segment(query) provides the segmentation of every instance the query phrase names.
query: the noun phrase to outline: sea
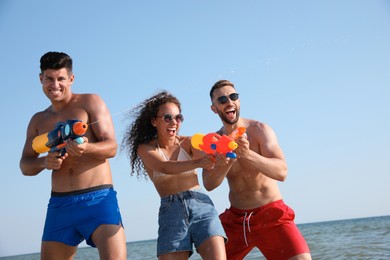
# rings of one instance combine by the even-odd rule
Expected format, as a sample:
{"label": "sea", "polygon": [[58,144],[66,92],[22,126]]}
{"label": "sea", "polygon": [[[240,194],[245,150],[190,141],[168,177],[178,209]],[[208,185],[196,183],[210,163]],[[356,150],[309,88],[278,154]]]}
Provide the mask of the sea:
{"label": "sea", "polygon": [[[386,260],[390,260],[390,216],[375,217],[343,220],[301,224],[297,224],[305,238],[311,251],[312,259],[335,259],[348,260],[353,259]],[[127,259],[138,260],[157,259],[156,254],[156,240],[150,240],[131,242],[127,242]],[[78,249],[75,259],[86,260],[94,260],[99,258],[97,249],[89,247],[84,247]],[[39,253],[31,254],[13,256],[0,258],[10,260],[31,260],[40,259]],[[243,259],[265,259],[259,250],[255,248]],[[189,259],[202,259],[199,254],[195,252]]]}

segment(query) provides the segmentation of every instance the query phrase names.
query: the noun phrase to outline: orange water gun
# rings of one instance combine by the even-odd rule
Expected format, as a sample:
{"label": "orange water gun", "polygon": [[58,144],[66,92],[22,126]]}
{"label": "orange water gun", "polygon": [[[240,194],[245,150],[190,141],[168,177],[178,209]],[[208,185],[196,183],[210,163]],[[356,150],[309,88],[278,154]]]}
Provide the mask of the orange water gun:
{"label": "orange water gun", "polygon": [[246,130],[245,128],[238,128],[229,135],[230,136],[224,135],[220,135],[216,133],[210,133],[205,135],[200,133],[198,133],[192,136],[191,141],[192,146],[196,149],[201,150],[207,154],[213,154],[217,153],[226,155],[226,157],[231,158],[236,158],[237,156],[233,151],[239,146],[235,141],[238,137],[244,134]]}
{"label": "orange water gun", "polygon": [[239,127],[233,131],[233,132],[228,136],[235,140],[237,139],[246,133],[246,127]]}
{"label": "orange water gun", "polygon": [[58,122],[55,127],[55,129],[49,132],[40,135],[34,138],[32,142],[32,147],[35,152],[40,153],[59,151],[61,156],[65,154],[66,150],[66,141],[69,139],[73,139],[79,144],[83,143],[84,139],[82,138],[88,129],[88,125],[79,120],[68,120],[65,122]]}

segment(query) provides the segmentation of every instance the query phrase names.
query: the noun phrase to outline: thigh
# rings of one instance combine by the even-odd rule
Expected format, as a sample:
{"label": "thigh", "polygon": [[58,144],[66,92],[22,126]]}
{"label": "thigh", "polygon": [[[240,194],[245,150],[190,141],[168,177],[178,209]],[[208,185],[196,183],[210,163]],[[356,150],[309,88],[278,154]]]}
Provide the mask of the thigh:
{"label": "thigh", "polygon": [[92,235],[92,239],[94,243],[98,249],[100,257],[100,259],[126,259],[126,242],[124,230],[122,226],[118,225],[105,224],[99,226]]}
{"label": "thigh", "polygon": [[72,215],[73,207],[72,209],[73,204],[72,199],[68,197],[51,197],[49,203],[47,210],[45,222],[44,229],[42,237],[42,241],[47,242],[56,242],[63,243],[71,247],[76,246],[83,241],[83,238],[77,230],[74,224]]}
{"label": "thigh", "polygon": [[191,212],[190,225],[190,229],[191,237],[197,249],[207,240],[213,237],[217,236],[223,238],[222,241],[226,240],[226,235],[219,218],[218,213],[208,195],[198,192],[194,194],[194,198],[188,202],[189,211]]}
{"label": "thigh", "polygon": [[225,242],[224,238],[221,236],[213,236],[208,239],[201,244],[197,250],[203,259],[226,259]]}
{"label": "thigh", "polygon": [[228,239],[226,245],[225,243],[227,258],[230,259],[242,259],[254,248],[254,244],[248,243],[248,234],[243,232],[243,227],[242,216],[234,214],[234,213],[227,209],[226,211],[220,214],[220,218]]}
{"label": "thigh", "polygon": [[41,259],[44,260],[57,260],[55,259],[62,260],[73,259],[76,254],[77,248],[77,246],[70,246],[60,242],[43,241],[41,247]]}
{"label": "thigh", "polygon": [[98,193],[92,198],[77,209],[73,216],[77,224],[76,227],[78,232],[82,234],[83,238],[85,238],[87,244],[93,247],[97,246],[92,238],[92,234],[102,225],[112,225],[119,229],[122,228],[122,220],[116,196],[116,192],[113,190],[109,190],[104,193],[104,189]]}
{"label": "thigh", "polygon": [[273,202],[272,205],[262,212],[263,215],[262,220],[264,223],[265,228],[261,228],[258,224],[262,223],[255,215],[253,220],[257,224],[254,229],[258,231],[254,232],[256,244],[267,259],[274,259],[289,258],[296,255],[309,252],[309,249],[305,240],[294,221],[295,215],[293,210],[281,201]]}
{"label": "thigh", "polygon": [[299,254],[306,253],[310,252],[306,242],[304,238],[298,228],[294,223],[286,223],[276,227],[265,230],[260,234],[257,234],[258,239],[256,240],[261,251],[267,259],[287,259],[291,257]]}
{"label": "thigh", "polygon": [[158,257],[158,260],[188,260],[190,256],[190,252],[188,251],[184,251],[182,252],[178,252],[163,254]]}
{"label": "thigh", "polygon": [[188,218],[186,213],[186,208],[180,200],[169,200],[165,201],[162,201],[160,206],[159,213],[159,217],[158,221],[159,225],[157,243],[157,256],[168,254],[173,252],[182,251],[187,251],[192,253],[192,245],[190,236],[188,230]]}

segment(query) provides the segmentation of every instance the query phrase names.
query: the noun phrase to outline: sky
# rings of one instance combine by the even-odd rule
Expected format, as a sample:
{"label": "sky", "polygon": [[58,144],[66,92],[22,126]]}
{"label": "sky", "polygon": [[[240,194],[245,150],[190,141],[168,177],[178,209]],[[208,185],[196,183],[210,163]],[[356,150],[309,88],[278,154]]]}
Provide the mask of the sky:
{"label": "sky", "polygon": [[[39,58],[48,51],[64,51],[73,58],[75,79],[72,89],[74,93],[96,93],[104,99],[113,117],[118,145],[122,142],[124,131],[131,122],[127,112],[145,99],[164,89],[176,95],[182,103],[182,113],[186,117],[179,134],[188,135],[213,132],[221,127],[220,119],[210,110],[209,90],[216,81],[226,78],[234,83],[241,100],[241,116],[265,122],[274,129],[287,160],[288,176],[285,182],[279,184],[285,202],[295,210],[297,224],[345,219],[390,215],[390,115],[390,2],[383,0],[324,0],[270,1],[258,0],[236,1],[226,0],[116,1],[84,0],[54,1],[0,0],[0,61],[1,87],[0,107],[2,122],[0,129],[2,177],[0,193],[1,210],[0,219],[0,256],[14,255],[39,252],[47,205],[51,191],[49,170],[32,177],[23,176],[18,166],[29,121],[33,114],[49,106],[49,102],[42,91],[39,79]],[[116,156],[110,162],[128,242],[157,238],[157,216],[160,199],[151,182],[130,175],[129,159],[124,151],[119,150]],[[225,181],[219,188],[208,193],[220,213],[229,206],[227,185]]]}

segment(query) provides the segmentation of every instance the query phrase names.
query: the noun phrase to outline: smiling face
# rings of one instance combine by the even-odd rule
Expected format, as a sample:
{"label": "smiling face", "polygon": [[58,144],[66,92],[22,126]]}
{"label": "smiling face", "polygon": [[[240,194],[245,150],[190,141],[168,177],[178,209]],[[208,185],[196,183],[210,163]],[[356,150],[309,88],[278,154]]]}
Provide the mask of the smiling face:
{"label": "smiling face", "polygon": [[[181,125],[182,120],[180,120],[180,116],[178,116],[181,112],[178,106],[174,103],[166,103],[161,105],[160,104],[157,114],[156,118],[153,118],[151,123],[157,130],[159,136],[171,138],[176,136],[178,132]],[[172,116],[172,117],[167,116],[168,114]],[[173,118],[170,121],[169,118]]]}
{"label": "smiling face", "polygon": [[[214,90],[212,99],[212,103],[211,108],[213,112],[218,114],[222,121],[228,124],[235,124],[239,120],[240,110],[240,103],[239,99],[233,100],[229,97],[234,97],[233,93],[237,93],[235,89],[231,86],[226,86]],[[220,101],[222,96],[228,97],[226,99],[222,98],[224,100],[223,104],[217,100],[219,99]]]}
{"label": "smiling face", "polygon": [[69,75],[66,68],[62,68],[57,70],[49,69],[43,71],[40,75],[40,80],[42,85],[43,91],[48,98],[52,102],[60,102],[66,100],[71,96],[71,86],[74,80],[74,75],[72,74]]}

